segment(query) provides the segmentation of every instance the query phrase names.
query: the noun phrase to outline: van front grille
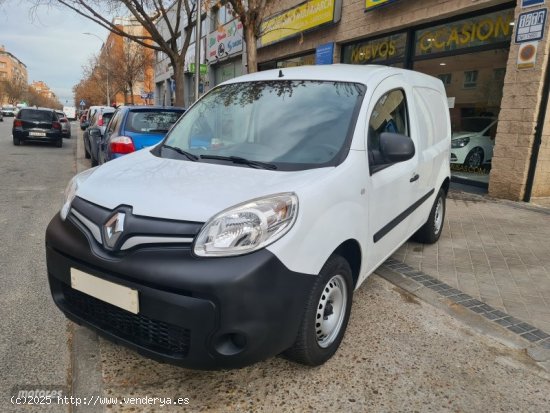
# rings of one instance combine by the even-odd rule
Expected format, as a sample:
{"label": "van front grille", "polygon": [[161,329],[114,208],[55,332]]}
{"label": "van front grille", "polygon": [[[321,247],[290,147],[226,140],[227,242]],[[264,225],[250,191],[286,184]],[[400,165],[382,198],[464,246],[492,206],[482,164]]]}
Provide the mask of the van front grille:
{"label": "van front grille", "polygon": [[100,329],[120,338],[131,342],[142,347],[168,356],[180,358],[186,357],[189,351],[190,337],[190,330],[146,317],[139,314],[134,314],[102,301],[76,290],[66,285],[62,286],[65,304],[70,312]]}

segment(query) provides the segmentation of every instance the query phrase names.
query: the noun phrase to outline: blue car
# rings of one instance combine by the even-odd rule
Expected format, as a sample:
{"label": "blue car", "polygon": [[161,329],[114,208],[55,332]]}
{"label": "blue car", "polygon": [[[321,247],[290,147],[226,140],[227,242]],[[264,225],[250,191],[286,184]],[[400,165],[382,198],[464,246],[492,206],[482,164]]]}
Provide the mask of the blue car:
{"label": "blue car", "polygon": [[107,126],[104,134],[99,142],[98,155],[98,161],[101,164],[124,155],[158,143],[162,140],[170,128],[180,117],[185,112],[185,108],[173,107],[149,106],[123,106],[116,111]]}

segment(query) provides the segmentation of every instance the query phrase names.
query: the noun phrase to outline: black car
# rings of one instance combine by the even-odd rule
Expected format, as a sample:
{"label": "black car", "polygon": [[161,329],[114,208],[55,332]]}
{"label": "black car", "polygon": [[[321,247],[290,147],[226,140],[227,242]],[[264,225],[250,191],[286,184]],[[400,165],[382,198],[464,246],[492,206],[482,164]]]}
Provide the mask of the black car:
{"label": "black car", "polygon": [[42,141],[55,143],[57,147],[61,148],[63,144],[62,137],[62,127],[58,117],[54,109],[36,108],[22,108],[18,113],[14,120],[12,131],[14,145],[19,145],[23,142],[28,141]]}

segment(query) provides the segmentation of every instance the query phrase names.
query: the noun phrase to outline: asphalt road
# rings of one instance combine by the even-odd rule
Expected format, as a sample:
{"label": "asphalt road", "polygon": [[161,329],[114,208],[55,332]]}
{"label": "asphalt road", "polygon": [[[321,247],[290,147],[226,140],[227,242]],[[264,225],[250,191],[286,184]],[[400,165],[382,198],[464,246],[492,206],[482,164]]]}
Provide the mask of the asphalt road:
{"label": "asphalt road", "polygon": [[45,230],[49,221],[60,208],[63,191],[74,170],[75,140],[64,140],[63,148],[40,144],[13,145],[11,133],[13,118],[4,118],[4,122],[0,122],[0,412],[19,411],[58,412],[66,410],[60,406],[15,406],[9,401],[14,389],[23,386],[61,388],[66,388],[70,361],[68,346],[67,322],[51,299],[47,280],[44,243]]}

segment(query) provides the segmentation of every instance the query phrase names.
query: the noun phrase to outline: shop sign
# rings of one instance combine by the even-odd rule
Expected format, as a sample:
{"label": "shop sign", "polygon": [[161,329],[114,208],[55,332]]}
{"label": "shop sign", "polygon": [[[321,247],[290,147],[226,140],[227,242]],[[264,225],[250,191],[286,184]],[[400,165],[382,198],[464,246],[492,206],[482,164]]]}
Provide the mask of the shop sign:
{"label": "shop sign", "polygon": [[[201,64],[200,63],[199,68],[200,75],[204,75],[207,74],[207,65],[205,64]],[[195,73],[195,63],[190,63],[189,66],[189,70],[191,73]]]}
{"label": "shop sign", "polygon": [[522,8],[525,8],[533,6],[543,5],[545,2],[545,0],[522,0]]}
{"label": "shop sign", "polygon": [[380,6],[395,2],[397,0],[366,0],[366,6],[365,4],[366,11],[369,11]]}
{"label": "shop sign", "polygon": [[282,13],[266,19],[261,26],[261,36],[259,40],[260,46],[264,46],[270,44],[275,43],[309,30],[326,24],[338,22],[341,14],[342,0],[310,0],[305,3],[286,11]]}
{"label": "shop sign", "polygon": [[315,63],[316,65],[333,64],[334,47],[334,43],[333,42],[320,45],[316,48]]}
{"label": "shop sign", "polygon": [[221,59],[236,54],[241,53],[243,49],[243,27],[241,22],[236,19],[224,25],[219,26],[217,30],[209,34],[207,40],[208,44],[207,53],[207,57],[209,61],[216,59]]}
{"label": "shop sign", "polygon": [[344,47],[343,51],[344,63],[356,64],[379,63],[384,63],[389,60],[402,60],[405,58],[406,40],[406,33],[401,33],[369,41],[359,43]]}
{"label": "shop sign", "polygon": [[546,23],[547,9],[541,9],[523,13],[519,15],[516,27],[516,35],[515,42],[518,43],[536,41],[541,40],[544,36],[544,28]]}
{"label": "shop sign", "polygon": [[[190,72],[194,73],[195,71],[191,69],[191,65],[195,66],[195,43],[191,43],[189,46],[185,55],[185,61],[184,65],[185,69],[185,72],[189,73]],[[204,42],[200,43],[201,52],[200,57],[201,57],[201,61],[204,62]]]}
{"label": "shop sign", "polygon": [[514,22],[514,10],[507,10],[487,15],[479,16],[418,31],[416,34],[416,48],[415,52],[416,56],[429,54],[491,44],[511,40],[513,29],[511,23]]}

